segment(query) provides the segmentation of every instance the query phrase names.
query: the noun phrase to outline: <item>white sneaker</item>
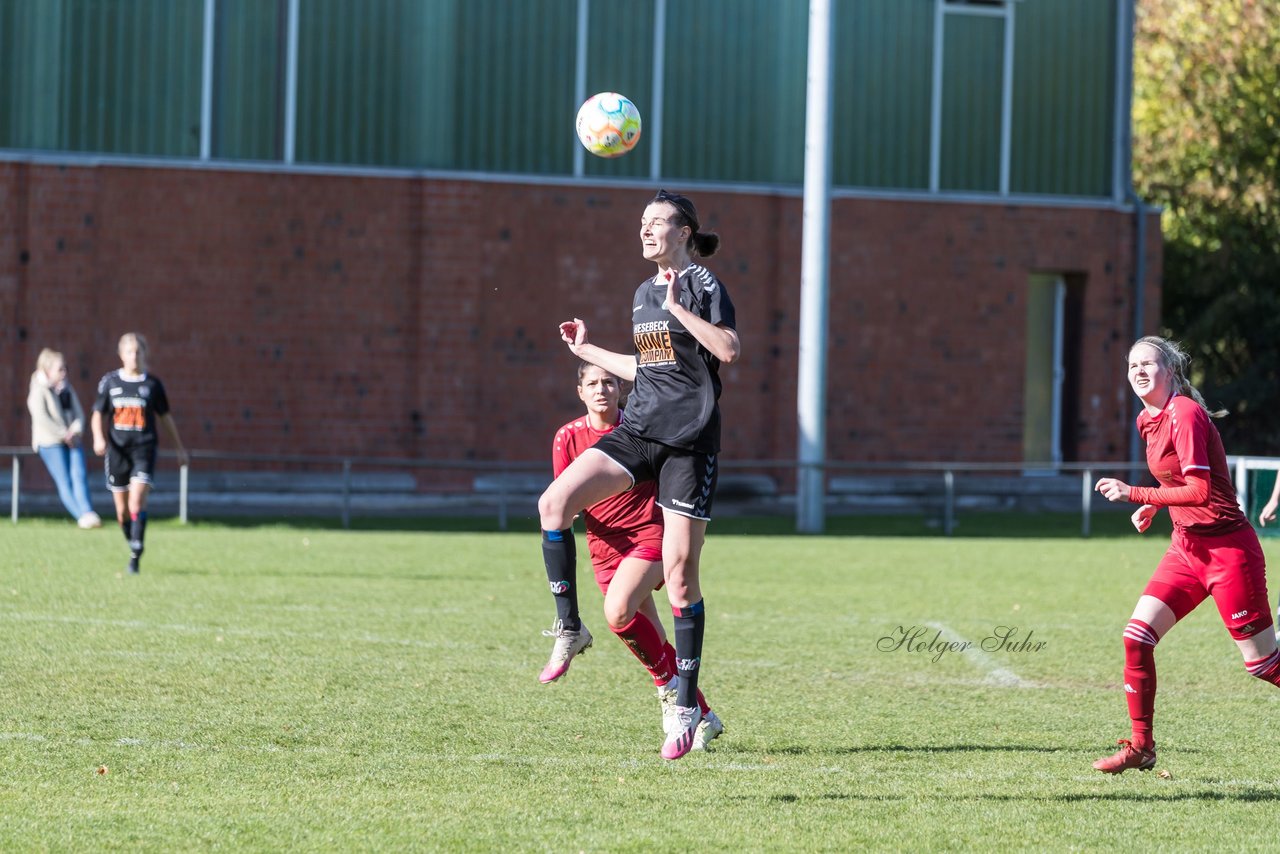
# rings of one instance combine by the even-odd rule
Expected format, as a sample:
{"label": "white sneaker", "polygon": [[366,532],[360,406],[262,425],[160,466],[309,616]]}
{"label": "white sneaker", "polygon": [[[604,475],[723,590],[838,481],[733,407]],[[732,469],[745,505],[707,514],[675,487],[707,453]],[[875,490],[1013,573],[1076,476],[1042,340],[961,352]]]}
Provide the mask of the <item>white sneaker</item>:
{"label": "white sneaker", "polygon": [[697,726],[691,750],[706,750],[709,743],[723,733],[725,728],[722,722],[714,712],[709,710],[703,716],[701,721]]}
{"label": "white sneaker", "polygon": [[686,707],[677,705],[672,727],[668,732],[660,753],[664,759],[671,760],[679,759],[688,753],[692,748],[694,738],[697,728],[701,721],[701,711],[699,706]]}
{"label": "white sneaker", "polygon": [[78,520],[78,526],[82,529],[92,529],[101,527],[101,519],[95,512],[89,511],[82,515]]}
{"label": "white sneaker", "polygon": [[593,639],[586,626],[582,625],[578,631],[570,631],[563,628],[562,620],[557,619],[551,630],[543,630],[542,635],[556,638],[549,662],[539,676],[539,681],[544,684],[555,681],[565,675],[573,658],[591,646]]}
{"label": "white sneaker", "polygon": [[657,694],[661,706],[662,718],[662,726],[664,734],[669,733],[675,719],[677,704],[677,677],[673,677],[669,683],[657,688]]}

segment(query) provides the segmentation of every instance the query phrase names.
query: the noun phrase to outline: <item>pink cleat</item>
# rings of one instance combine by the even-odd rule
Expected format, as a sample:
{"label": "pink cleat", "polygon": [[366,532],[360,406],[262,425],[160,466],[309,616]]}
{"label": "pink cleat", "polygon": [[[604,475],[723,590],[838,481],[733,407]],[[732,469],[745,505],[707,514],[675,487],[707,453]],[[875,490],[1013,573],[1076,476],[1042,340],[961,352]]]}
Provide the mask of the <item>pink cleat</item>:
{"label": "pink cleat", "polygon": [[564,629],[561,621],[557,619],[551,630],[543,630],[542,635],[556,638],[549,662],[539,675],[539,681],[544,684],[553,682],[565,675],[573,658],[583,652],[592,645],[592,636],[584,624],[577,632]]}
{"label": "pink cleat", "polygon": [[691,707],[674,706],[674,714],[661,753],[663,759],[672,760],[681,758],[693,749],[695,738],[702,716],[700,707],[695,705]]}

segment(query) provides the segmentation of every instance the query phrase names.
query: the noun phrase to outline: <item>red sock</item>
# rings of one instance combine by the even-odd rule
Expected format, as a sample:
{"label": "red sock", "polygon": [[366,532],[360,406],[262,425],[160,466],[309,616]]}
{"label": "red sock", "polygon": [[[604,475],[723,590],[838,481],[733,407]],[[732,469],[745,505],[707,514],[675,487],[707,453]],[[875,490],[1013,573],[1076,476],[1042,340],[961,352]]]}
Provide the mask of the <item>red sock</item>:
{"label": "red sock", "polygon": [[1154,647],[1159,639],[1149,625],[1139,620],[1130,620],[1124,631],[1125,665],[1124,670],[1124,685],[1132,726],[1132,743],[1135,748],[1150,749],[1154,748],[1153,729],[1154,704],[1156,691],[1156,672],[1154,658]]}
{"label": "red sock", "polygon": [[1251,675],[1274,685],[1280,686],[1280,649],[1276,649],[1270,656],[1263,659],[1245,663],[1245,668]]}
{"label": "red sock", "polygon": [[[700,688],[697,691],[697,700],[702,713],[705,714],[711,710]],[[675,661],[675,651],[673,646],[667,642],[665,649],[670,661]]]}
{"label": "red sock", "polygon": [[624,627],[612,629],[650,673],[654,680],[655,685],[665,685],[675,675],[674,654],[669,644],[664,645],[654,625],[643,614],[637,613]]}

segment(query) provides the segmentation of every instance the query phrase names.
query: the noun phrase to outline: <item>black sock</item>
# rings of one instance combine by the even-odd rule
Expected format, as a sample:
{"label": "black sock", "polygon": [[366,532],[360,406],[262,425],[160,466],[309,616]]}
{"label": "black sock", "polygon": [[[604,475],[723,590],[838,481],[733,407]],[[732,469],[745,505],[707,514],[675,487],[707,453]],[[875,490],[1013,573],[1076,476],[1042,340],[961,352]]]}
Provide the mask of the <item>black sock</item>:
{"label": "black sock", "polygon": [[132,539],[132,521],[128,519],[124,519],[120,524],[124,537],[127,542]]}
{"label": "black sock", "polygon": [[140,555],[143,550],[143,545],[145,536],[146,520],[146,512],[141,510],[131,522],[131,529],[129,537],[131,550],[135,551],[135,556]]}
{"label": "black sock", "polygon": [[704,602],[700,600],[686,608],[673,608],[677,672],[680,678],[678,684],[677,704],[686,707],[697,706],[697,682],[699,673],[705,623]]}
{"label": "black sock", "polygon": [[545,567],[550,589],[555,599],[557,615],[564,629],[577,632],[581,627],[576,588],[576,548],[572,528],[558,531],[543,531],[542,546]]}

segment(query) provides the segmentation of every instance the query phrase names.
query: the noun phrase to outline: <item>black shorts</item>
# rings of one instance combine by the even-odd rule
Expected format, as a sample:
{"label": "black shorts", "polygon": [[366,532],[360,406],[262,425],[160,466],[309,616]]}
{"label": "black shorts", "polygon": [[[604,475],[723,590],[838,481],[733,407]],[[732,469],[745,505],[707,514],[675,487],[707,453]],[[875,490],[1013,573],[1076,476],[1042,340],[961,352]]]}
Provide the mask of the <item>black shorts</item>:
{"label": "black shorts", "polygon": [[603,436],[592,448],[601,452],[625,469],[635,483],[657,480],[657,504],[664,509],[687,517],[709,521],[718,477],[717,455],[676,448],[636,436],[622,426]]}
{"label": "black shorts", "polygon": [[127,492],[132,481],[151,485],[156,460],[157,450],[156,444],[150,443],[123,448],[109,443],[105,460],[105,468],[108,489],[112,492]]}

